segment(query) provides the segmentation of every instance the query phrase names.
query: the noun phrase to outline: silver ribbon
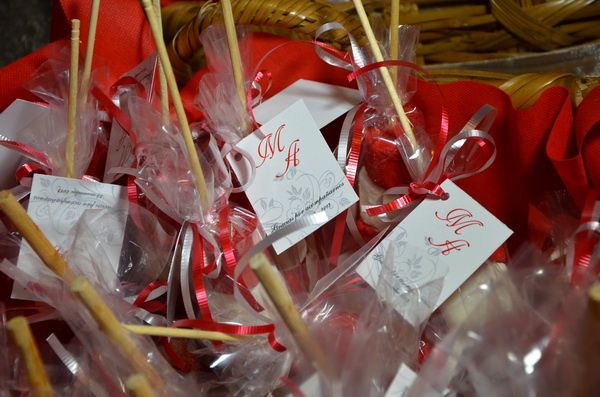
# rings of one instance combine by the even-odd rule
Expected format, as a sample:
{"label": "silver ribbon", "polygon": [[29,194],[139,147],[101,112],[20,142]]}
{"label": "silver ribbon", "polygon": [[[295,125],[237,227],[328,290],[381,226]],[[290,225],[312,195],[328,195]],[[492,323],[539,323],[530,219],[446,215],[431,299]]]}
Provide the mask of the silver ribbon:
{"label": "silver ribbon", "polygon": [[95,380],[86,373],[75,357],[66,349],[54,334],[51,334],[46,340],[48,344],[61,361],[66,367],[76,378],[79,381],[86,386],[93,395],[97,397],[110,397],[110,396],[101,385],[94,381]]}

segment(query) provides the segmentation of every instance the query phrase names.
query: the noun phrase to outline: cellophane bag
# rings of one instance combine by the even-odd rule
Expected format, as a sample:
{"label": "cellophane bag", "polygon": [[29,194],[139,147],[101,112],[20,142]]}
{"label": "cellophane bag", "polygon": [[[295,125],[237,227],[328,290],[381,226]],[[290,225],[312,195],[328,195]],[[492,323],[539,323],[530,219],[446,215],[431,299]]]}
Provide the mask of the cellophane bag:
{"label": "cellophane bag", "polygon": [[[233,77],[233,70],[230,57],[223,54],[229,54],[229,46],[224,26],[218,25],[212,25],[203,31],[200,37],[207,62],[208,72],[201,77],[198,94],[195,103],[205,114],[205,129],[213,134],[219,141],[232,144],[236,143],[247,134],[251,132],[249,123],[248,108],[241,101]],[[248,46],[240,45],[240,49],[242,60],[242,67],[248,65],[249,51]],[[238,35],[240,39],[247,35],[247,30],[238,27]],[[244,82],[251,80],[250,72],[244,68]],[[251,88],[245,82],[246,89]]]}
{"label": "cellophane bag", "polygon": [[[88,210],[77,225],[70,232],[74,234],[72,246],[64,255],[75,275],[83,275],[93,282],[100,294],[122,323],[141,323],[137,316],[148,314],[124,300],[127,294],[138,292],[144,285],[135,285],[127,280],[122,286],[117,275],[117,265],[108,260],[105,249],[115,246],[114,236],[119,234],[113,230],[120,223],[123,228],[128,219],[127,214],[106,210]],[[55,308],[63,319],[69,326],[87,353],[97,365],[103,379],[110,380],[104,385],[111,395],[124,395],[124,380],[136,371],[114,346],[109,341],[85,308],[74,296],[66,285],[52,273],[43,273],[28,274],[20,270],[5,260],[0,266],[2,271],[21,285],[28,287],[38,298]],[[144,354],[156,373],[167,378],[168,382],[157,380],[150,380],[157,390],[157,395],[173,395],[202,390],[191,383],[191,379],[185,380],[172,368],[148,337],[132,337],[133,341]],[[142,278],[161,273],[165,263],[152,261],[147,258],[138,258],[135,263],[131,263],[132,255],[127,255],[129,262],[127,266],[129,275],[139,271]],[[165,241],[157,241],[157,251],[149,250],[146,255],[157,254],[164,257],[164,252],[158,251],[161,247],[170,252],[169,244],[174,240],[163,236]],[[134,240],[129,240],[120,248],[126,251],[138,243]]]}
{"label": "cellophane bag", "polygon": [[597,350],[590,350],[590,346],[598,346],[598,333],[600,321],[590,309],[587,290],[596,277],[590,274],[586,283],[574,288],[563,266],[552,265],[541,255],[531,250],[526,250],[515,261],[515,266],[511,266],[505,276],[492,283],[481,284],[480,289],[484,295],[477,307],[462,324],[449,332],[436,346],[409,391],[407,396],[431,396],[454,395],[477,396],[552,395],[594,395],[592,391],[597,389],[597,367],[593,366],[600,358]]}
{"label": "cellophane bag", "polygon": [[[135,155],[137,162],[137,168],[134,172],[136,183],[147,197],[151,201],[162,211],[178,222],[188,221],[199,222],[203,221],[208,208],[202,208],[191,170],[182,136],[176,123],[164,124],[158,111],[151,106],[146,100],[135,95],[129,95],[127,102],[127,110],[137,137],[137,141],[134,147]],[[211,166],[200,150],[199,155],[209,196],[209,206],[213,203],[215,178]]]}
{"label": "cellophane bag", "polygon": [[[365,111],[362,130],[363,138],[364,164],[359,170],[358,185],[361,205],[375,205],[390,200],[383,197],[386,189],[397,186],[397,181],[401,181],[407,185],[412,181],[422,181],[431,160],[435,136],[430,136],[426,130],[423,115],[411,100],[416,89],[415,70],[407,66],[388,67],[395,81],[396,89],[411,126],[413,139],[404,130],[392,102],[379,69],[370,70],[357,79],[367,107]],[[399,33],[399,61],[414,62],[415,58],[418,29],[413,26],[402,26]],[[361,231],[364,232],[372,228],[380,230],[386,225],[381,220],[361,212],[361,219],[364,223]],[[405,166],[398,169],[390,170],[385,168],[385,159],[399,155]],[[364,59],[365,66],[375,61],[365,52]],[[386,48],[382,49],[385,59],[390,59],[386,56]],[[399,211],[398,215],[406,214],[406,211]]]}
{"label": "cellophane bag", "polygon": [[[59,58],[50,60],[41,65],[32,78],[26,85],[27,89],[47,103],[48,111],[44,117],[48,117],[45,123],[46,128],[33,130],[31,126],[37,123],[30,123],[18,134],[25,143],[45,154],[50,169],[55,176],[66,176],[66,165],[65,160],[67,129],[67,115],[69,84],[69,63]],[[77,102],[74,167],[75,177],[79,178],[85,174],[92,159],[98,139],[102,135],[101,117],[97,101],[87,92],[87,100],[82,99],[84,94],[80,92]]]}
{"label": "cellophane bag", "polygon": [[[301,314],[315,340],[324,353],[329,369],[320,368],[317,373],[307,357],[302,353],[278,316],[274,316],[279,338],[291,354],[293,361],[287,383],[296,384],[308,396],[378,396],[383,395],[401,364],[406,363],[414,366],[418,357],[420,335],[426,320],[433,309],[441,290],[441,280],[434,280],[430,283],[419,286],[399,283],[397,278],[391,276],[394,250],[390,249],[384,262],[376,291],[350,272],[332,278],[333,282],[308,300],[302,307]],[[313,377],[319,378],[317,384],[306,390]],[[260,302],[270,309],[269,298],[263,298]],[[345,262],[339,266],[350,265]]]}

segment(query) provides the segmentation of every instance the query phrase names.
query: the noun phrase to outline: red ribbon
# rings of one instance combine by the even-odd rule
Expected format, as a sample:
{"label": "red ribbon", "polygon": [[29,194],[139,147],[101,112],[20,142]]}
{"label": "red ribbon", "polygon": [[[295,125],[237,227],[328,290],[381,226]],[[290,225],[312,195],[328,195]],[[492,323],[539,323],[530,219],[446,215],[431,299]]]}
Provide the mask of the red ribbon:
{"label": "red ribbon", "polygon": [[600,209],[600,190],[590,190],[587,195],[584,207],[582,211],[580,225],[575,234],[572,250],[573,250],[572,260],[573,270],[571,279],[573,283],[577,285],[586,279],[590,271],[591,262],[596,247],[600,241]]}
{"label": "red ribbon", "polygon": [[[94,86],[91,91],[92,95],[97,99],[99,103],[112,118],[117,121],[129,137],[134,147],[137,142],[137,137],[133,130],[130,118],[118,107],[113,103],[113,101],[104,94],[101,89],[96,86]],[[141,85],[140,83],[137,84]]]}
{"label": "red ribbon", "polygon": [[[363,137],[364,112],[366,108],[366,104],[362,104],[357,111],[352,131],[352,137],[350,149],[348,156],[348,160],[345,169],[346,177],[352,187],[354,187],[358,168]],[[345,229],[346,218],[349,210],[348,209],[339,214],[336,220],[335,226],[329,258],[330,267],[333,268],[337,265],[342,248]]]}
{"label": "red ribbon", "polygon": [[189,373],[191,370],[190,366],[180,357],[173,347],[172,344],[167,337],[160,337],[159,339],[161,344],[162,344],[166,355],[172,366],[178,370],[184,373]]}
{"label": "red ribbon", "polygon": [[164,303],[155,301],[147,301],[147,299],[152,292],[159,288],[168,285],[165,281],[156,280],[149,283],[140,293],[137,297],[133,304],[151,313],[162,312],[166,312],[166,306]]}
{"label": "red ribbon", "polygon": [[305,397],[305,395],[301,390],[296,383],[286,376],[282,376],[280,379],[287,387],[290,391],[294,397]]}
{"label": "red ribbon", "polygon": [[398,210],[407,206],[413,202],[427,196],[432,196],[439,199],[444,199],[446,194],[440,185],[447,177],[443,172],[435,182],[428,180],[441,159],[440,158],[443,149],[447,142],[449,127],[448,114],[446,108],[442,106],[440,127],[440,131],[434,152],[434,156],[431,161],[425,174],[424,182],[418,181],[410,183],[409,188],[409,193],[380,206],[367,209],[366,211],[369,216],[375,216],[380,215]]}
{"label": "red ribbon", "polygon": [[418,72],[423,75],[428,76],[429,72],[423,68],[411,62],[400,60],[388,60],[384,61],[371,63],[347,75],[347,78],[350,83],[359,77],[371,71],[384,67],[406,67],[414,70]]}
{"label": "red ribbon", "polygon": [[173,327],[180,328],[189,328],[220,332],[235,335],[251,336],[256,335],[267,334],[269,342],[275,351],[282,352],[286,350],[286,348],[278,342],[274,334],[275,330],[274,324],[258,325],[237,325],[218,323],[211,321],[185,319],[176,321],[172,325]]}

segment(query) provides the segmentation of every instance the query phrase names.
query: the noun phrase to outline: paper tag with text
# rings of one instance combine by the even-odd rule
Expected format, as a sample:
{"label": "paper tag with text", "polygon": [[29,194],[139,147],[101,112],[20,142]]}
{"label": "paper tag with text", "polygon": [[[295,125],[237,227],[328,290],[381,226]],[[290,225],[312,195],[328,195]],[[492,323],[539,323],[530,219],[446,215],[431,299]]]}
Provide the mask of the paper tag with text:
{"label": "paper tag with text", "polygon": [[[404,285],[412,288],[425,286],[443,277],[443,286],[434,308],[438,307],[477,270],[513,232],[449,179],[440,185],[449,195],[448,200],[439,200],[425,199],[373,250],[357,268],[357,273],[375,289],[378,285],[380,273],[389,248],[393,247],[391,260],[392,266],[390,283],[397,285]],[[396,307],[399,312],[414,324],[423,319],[410,319],[410,313],[405,313],[406,308]]]}
{"label": "paper tag with text", "polygon": [[[127,191],[126,187],[89,181],[36,174],[33,181],[27,213],[55,247],[63,251],[71,246],[70,233],[87,209],[113,209],[124,213],[128,212]],[[34,273],[45,267],[27,242],[23,240],[16,266],[29,273]],[[125,230],[112,230],[114,245],[101,247],[113,267],[112,272],[116,273],[118,268],[122,244]],[[12,299],[36,300],[34,296],[15,283],[12,293]]]}
{"label": "paper tag with text", "polygon": [[320,129],[344,114],[363,100],[359,90],[313,81],[300,79],[295,82],[253,109],[254,116],[257,122],[261,124],[267,123],[274,117],[299,100],[303,100],[314,120],[318,128]]}
{"label": "paper tag with text", "polygon": [[[255,162],[255,178],[246,191],[249,200],[266,234],[269,235],[308,214],[325,211],[331,219],[358,201],[358,197],[350,185],[316,125],[303,101],[298,101],[260,128],[264,138],[260,138],[256,133],[250,135],[237,144],[238,148],[246,152]],[[319,227],[306,228],[276,242],[273,246],[278,254],[297,243]],[[244,174],[240,165],[232,159],[232,167],[241,179]]]}

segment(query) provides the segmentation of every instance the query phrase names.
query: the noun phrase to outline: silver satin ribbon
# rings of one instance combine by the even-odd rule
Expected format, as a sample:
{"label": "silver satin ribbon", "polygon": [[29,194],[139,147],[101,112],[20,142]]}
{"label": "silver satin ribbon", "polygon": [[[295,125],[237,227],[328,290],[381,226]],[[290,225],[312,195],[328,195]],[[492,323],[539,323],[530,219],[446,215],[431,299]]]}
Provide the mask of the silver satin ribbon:
{"label": "silver satin ribbon", "polygon": [[101,385],[94,381],[95,380],[86,373],[75,357],[66,349],[54,334],[51,334],[46,340],[48,344],[61,361],[66,367],[76,378],[80,382],[85,385],[92,394],[97,397],[110,397],[110,396]]}

